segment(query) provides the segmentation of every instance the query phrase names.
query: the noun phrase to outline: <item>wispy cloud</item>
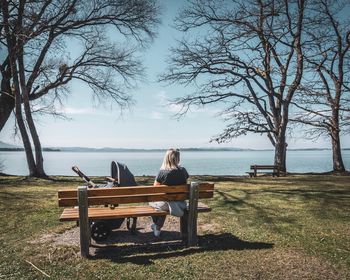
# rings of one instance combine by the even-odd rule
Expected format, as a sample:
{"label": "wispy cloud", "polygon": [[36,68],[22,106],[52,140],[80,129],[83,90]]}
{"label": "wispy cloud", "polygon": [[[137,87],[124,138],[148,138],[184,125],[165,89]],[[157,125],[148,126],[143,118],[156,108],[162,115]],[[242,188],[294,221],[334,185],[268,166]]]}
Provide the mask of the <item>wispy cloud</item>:
{"label": "wispy cloud", "polygon": [[83,108],[65,107],[63,109],[62,107],[62,112],[68,114],[76,115],[87,114],[92,114],[96,112],[93,108],[89,107]]}
{"label": "wispy cloud", "polygon": [[176,104],[168,104],[167,109],[169,112],[173,113],[177,113],[181,111],[182,107],[182,105]]}
{"label": "wispy cloud", "polygon": [[151,114],[151,119],[160,120],[158,119],[163,119],[163,114],[159,112],[155,111],[152,111]]}
{"label": "wispy cloud", "polygon": [[183,106],[172,103],[166,91],[162,90],[157,94],[155,96],[156,99],[158,104],[165,112],[169,112],[173,114],[178,113],[181,109],[182,107]]}
{"label": "wispy cloud", "polygon": [[[154,95],[156,103],[159,107],[159,111],[151,111],[151,119],[162,119],[166,116],[174,116],[180,113],[183,113],[186,108],[181,104],[172,103],[170,98],[166,91],[163,90]],[[208,106],[191,106],[187,114],[188,117],[198,117],[198,115],[209,115],[214,116],[218,114],[221,110],[217,108],[212,108]]]}
{"label": "wispy cloud", "polygon": [[56,110],[59,112],[68,115],[98,115],[105,116],[110,115],[109,111],[104,112],[96,109],[97,108],[91,107],[84,107],[80,108],[74,107],[66,107],[64,106]]}
{"label": "wispy cloud", "polygon": [[167,96],[167,92],[163,90],[161,91],[157,94],[156,93],[155,97],[157,101],[160,106],[164,106],[169,104],[169,101]]}

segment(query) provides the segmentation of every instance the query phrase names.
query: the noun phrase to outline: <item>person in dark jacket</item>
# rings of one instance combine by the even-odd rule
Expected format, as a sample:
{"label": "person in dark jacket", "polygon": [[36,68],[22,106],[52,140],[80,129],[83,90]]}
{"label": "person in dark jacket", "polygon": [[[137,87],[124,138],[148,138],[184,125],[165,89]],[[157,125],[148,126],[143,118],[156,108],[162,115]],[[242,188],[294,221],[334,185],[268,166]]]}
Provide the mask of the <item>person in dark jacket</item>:
{"label": "person in dark jacket", "polygon": [[[186,184],[189,176],[188,172],[185,168],[180,166],[180,153],[179,149],[169,149],[166,153],[161,167],[155,179],[154,186],[165,185],[172,186],[177,185],[181,185]],[[161,201],[157,202],[150,203],[151,206],[157,209],[163,210],[170,211],[170,214],[177,216],[183,216],[183,211],[186,207],[186,203],[183,201],[171,202],[167,202]],[[152,216],[153,223],[151,227],[155,236],[158,237],[165,222],[166,216]],[[169,203],[171,208],[169,210]]]}

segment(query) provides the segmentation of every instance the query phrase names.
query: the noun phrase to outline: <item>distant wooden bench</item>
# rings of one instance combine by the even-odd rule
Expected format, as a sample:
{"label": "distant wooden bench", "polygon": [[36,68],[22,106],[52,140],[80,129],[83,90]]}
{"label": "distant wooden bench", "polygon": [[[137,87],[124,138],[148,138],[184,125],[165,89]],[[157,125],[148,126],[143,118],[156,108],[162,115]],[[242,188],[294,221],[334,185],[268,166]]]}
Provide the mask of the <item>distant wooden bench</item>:
{"label": "distant wooden bench", "polygon": [[[273,177],[276,176],[278,177],[280,174],[278,166],[274,165],[251,165],[249,170],[253,170],[245,173],[248,173],[250,177],[257,177],[257,174],[260,173],[267,174],[271,174]],[[271,172],[268,172],[269,171]]]}
{"label": "distant wooden bench", "polygon": [[[81,257],[89,257],[89,248],[91,241],[89,222],[109,219],[124,218],[147,216],[168,215],[168,211],[159,211],[148,205],[135,205],[111,208],[100,206],[108,204],[126,204],[159,201],[174,201],[189,200],[188,210],[186,211],[184,216],[180,218],[180,227],[181,233],[185,240],[187,246],[194,246],[197,242],[197,216],[198,212],[207,212],[211,210],[207,205],[198,205],[198,200],[204,198],[213,198],[214,184],[193,182],[189,185],[169,186],[140,186],[90,189],[85,186],[78,187],[78,189],[58,190],[58,203],[60,207],[69,207],[78,206],[78,208],[65,208],[60,218],[60,221],[78,221],[80,228],[80,239]],[[99,207],[88,207],[94,205]]]}

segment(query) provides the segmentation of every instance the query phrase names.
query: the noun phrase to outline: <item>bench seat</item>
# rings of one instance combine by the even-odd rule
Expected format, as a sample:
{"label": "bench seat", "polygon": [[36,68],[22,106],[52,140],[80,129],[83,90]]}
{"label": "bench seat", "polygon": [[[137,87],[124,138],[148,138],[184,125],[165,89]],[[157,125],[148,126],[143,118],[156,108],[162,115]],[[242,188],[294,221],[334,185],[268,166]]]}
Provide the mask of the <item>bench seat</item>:
{"label": "bench seat", "polygon": [[[88,216],[90,221],[104,220],[108,219],[125,218],[133,217],[152,216],[160,216],[167,215],[170,213],[167,211],[158,210],[148,205],[132,206],[117,207],[113,209],[109,207],[92,207],[88,208]],[[59,219],[61,222],[70,221],[79,221],[79,208],[65,208]],[[202,203],[199,203],[197,208],[198,212],[210,212],[211,208],[206,205]]]}

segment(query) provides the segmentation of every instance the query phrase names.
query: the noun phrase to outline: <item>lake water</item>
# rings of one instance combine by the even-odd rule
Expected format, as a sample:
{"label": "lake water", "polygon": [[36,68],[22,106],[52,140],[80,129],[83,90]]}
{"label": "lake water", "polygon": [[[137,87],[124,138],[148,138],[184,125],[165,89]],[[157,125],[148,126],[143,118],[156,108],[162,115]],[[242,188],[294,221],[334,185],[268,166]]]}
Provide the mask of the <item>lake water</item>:
{"label": "lake water", "polygon": [[[111,161],[118,161],[126,164],[134,175],[155,175],[159,169],[165,152],[130,152],[108,153],[48,152],[44,152],[44,163],[46,173],[50,175],[75,175],[70,166],[77,165],[87,176],[110,176],[110,165]],[[181,152],[181,163],[188,171],[191,175],[242,175],[249,170],[250,164],[273,164],[274,151],[232,151],[188,152]],[[322,151],[289,151],[287,155],[287,168],[289,172],[324,172],[332,170],[332,156],[331,151],[324,150]],[[25,156],[24,152],[0,152],[0,160],[6,166],[2,172],[17,175],[27,175],[28,173]],[[343,152],[343,158],[346,169],[350,170],[350,151],[347,150]]]}

